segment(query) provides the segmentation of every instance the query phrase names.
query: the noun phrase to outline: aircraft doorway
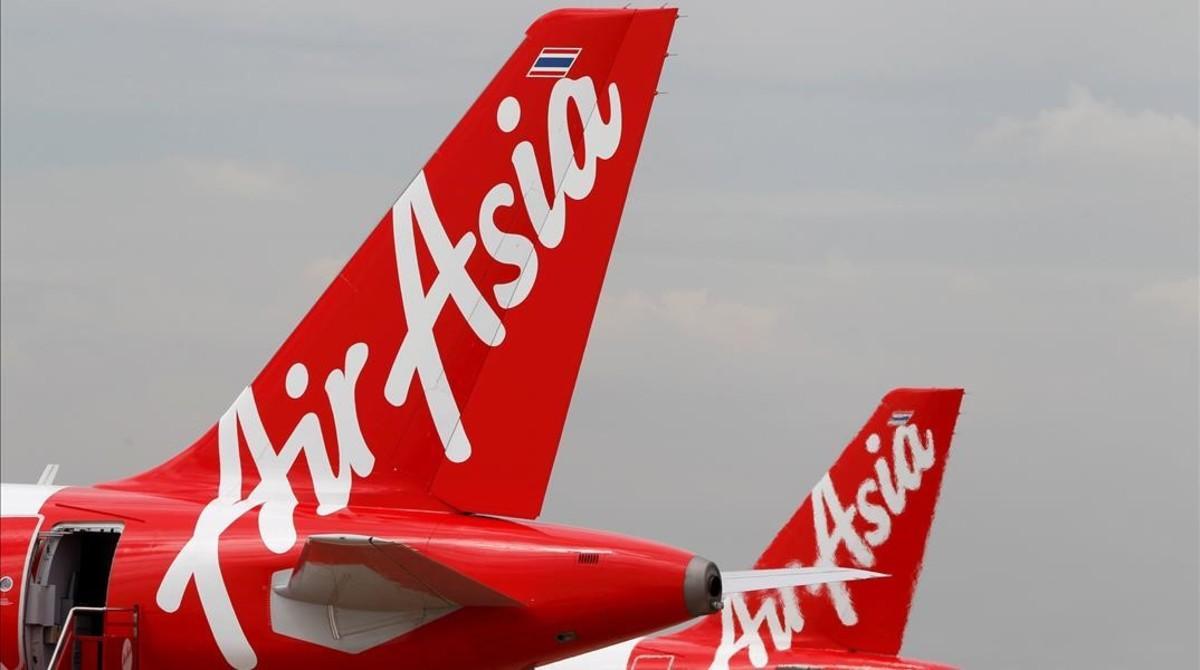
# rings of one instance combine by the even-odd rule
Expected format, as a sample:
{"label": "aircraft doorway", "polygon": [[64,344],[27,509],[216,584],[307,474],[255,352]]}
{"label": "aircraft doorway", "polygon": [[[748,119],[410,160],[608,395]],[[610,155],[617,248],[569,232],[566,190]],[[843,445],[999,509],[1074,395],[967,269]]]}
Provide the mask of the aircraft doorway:
{"label": "aircraft doorway", "polygon": [[[40,535],[35,546],[28,579],[24,618],[27,667],[31,670],[48,670],[57,648],[64,637],[63,649],[54,663],[55,668],[100,668],[102,658],[109,655],[103,648],[108,585],[114,554],[124,526],[119,523],[62,524]],[[74,643],[77,639],[95,640],[88,647]]]}

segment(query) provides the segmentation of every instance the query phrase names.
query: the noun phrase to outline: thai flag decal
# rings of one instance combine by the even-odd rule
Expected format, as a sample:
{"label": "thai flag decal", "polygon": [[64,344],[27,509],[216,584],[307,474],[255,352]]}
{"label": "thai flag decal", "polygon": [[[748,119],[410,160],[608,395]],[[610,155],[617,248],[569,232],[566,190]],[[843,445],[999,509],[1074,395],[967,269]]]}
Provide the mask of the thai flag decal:
{"label": "thai flag decal", "polygon": [[542,49],[528,72],[526,77],[561,78],[566,76],[581,52],[580,48],[548,47]]}
{"label": "thai flag decal", "polygon": [[907,424],[911,420],[913,413],[912,411],[894,411],[891,415],[888,421],[888,426],[902,426]]}

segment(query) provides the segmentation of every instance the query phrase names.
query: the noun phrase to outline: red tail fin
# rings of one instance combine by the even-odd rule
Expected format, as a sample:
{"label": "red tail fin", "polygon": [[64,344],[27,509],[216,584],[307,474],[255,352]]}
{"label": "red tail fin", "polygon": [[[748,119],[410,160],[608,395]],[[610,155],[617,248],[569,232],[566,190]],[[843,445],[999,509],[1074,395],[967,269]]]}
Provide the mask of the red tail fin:
{"label": "red tail fin", "polygon": [[844,648],[895,655],[900,649],[931,526],[963,393],[961,389],[896,389],[886,395],[875,412],[761,556],[755,567],[772,568],[792,564],[857,566],[888,574],[889,578],[831,585],[799,594],[805,640],[824,639]]}
{"label": "red tail fin", "polygon": [[354,503],[380,505],[444,505],[468,511],[534,518],[539,512],[675,18],[675,9],[647,10],[561,10],[544,15],[529,28],[523,42],[257,378],[214,427],[181,455],[152,471],[108,486],[138,488],[189,497],[236,495],[269,469],[283,470],[302,503],[312,500],[323,514]]}

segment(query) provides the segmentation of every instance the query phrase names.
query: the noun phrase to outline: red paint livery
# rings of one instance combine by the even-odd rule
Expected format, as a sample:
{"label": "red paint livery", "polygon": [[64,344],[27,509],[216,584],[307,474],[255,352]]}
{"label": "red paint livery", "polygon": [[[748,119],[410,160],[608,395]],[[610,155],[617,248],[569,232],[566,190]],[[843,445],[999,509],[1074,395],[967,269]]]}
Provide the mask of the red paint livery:
{"label": "red paint livery", "polygon": [[[297,564],[302,544],[280,556],[264,550],[253,517],[242,518],[224,537],[219,549],[233,603],[257,655],[259,668],[294,667],[522,668],[543,657],[548,660],[691,618],[681,590],[691,554],[666,546],[604,533],[526,522],[432,512],[355,508],[322,518],[306,512],[297,519],[301,537],[353,529],[357,533],[395,540],[481,583],[499,585],[520,607],[464,607],[385,643],[353,655],[275,633],[271,624],[271,574]],[[192,589],[177,612],[168,614],[155,607],[156,595],[166,564],[190,537],[199,509],[196,503],[156,496],[71,487],[55,493],[42,508],[44,528],[111,521],[124,524],[108,581],[106,606],[116,608],[139,607],[138,656],[142,668],[224,668],[227,663],[216,646],[201,603]],[[9,541],[10,519],[4,518],[5,561],[29,544],[29,533]],[[4,663],[12,669],[16,650],[5,606]],[[596,565],[580,563],[579,552],[599,552],[602,558]],[[570,632],[574,638],[560,642],[557,636]]]}
{"label": "red paint livery", "polygon": [[[359,425],[376,461],[370,476],[355,483],[354,505],[422,507],[535,518],[539,513],[677,11],[663,10],[558,10],[532,23],[525,39],[426,164],[418,180],[425,182],[438,221],[406,207],[389,211],[252,384],[267,435],[279,446],[306,413],[316,413],[329,449],[339,441],[319,381],[344,366],[347,349],[362,342],[369,352],[356,392]],[[396,405],[384,393],[401,346],[429,344],[412,341],[410,317],[414,309],[403,289],[410,286],[432,300],[438,282],[464,278],[477,289],[469,305],[447,300],[432,315],[433,345],[443,366],[441,379],[423,379],[421,370],[395,382],[408,392]],[[124,490],[152,490],[175,497],[207,501],[219,485],[216,425],[186,451],[160,467],[107,487]],[[570,75],[593,94],[552,106],[564,81],[526,77],[529,67],[545,45],[570,45],[582,49]],[[468,460],[448,461],[430,407],[441,393],[459,409],[461,419],[447,429],[468,435],[473,448]],[[619,142],[608,158],[590,157],[584,131],[612,122],[619,117]],[[533,251],[512,262],[495,259],[515,237],[492,245],[479,223],[489,215],[501,234],[520,236]],[[398,272],[395,232],[401,224],[412,230],[419,277]],[[583,198],[564,193],[567,169],[591,158],[595,181]],[[294,400],[285,393],[286,374],[298,361],[306,366],[313,390]],[[492,288],[522,278],[533,285],[523,301],[506,309]],[[536,183],[523,183],[513,164],[517,146],[527,149],[536,165]],[[481,212],[481,204],[496,185],[510,186],[513,198],[493,212]],[[466,258],[437,258],[437,243],[418,224],[434,227]],[[552,217],[529,205],[548,201],[565,220],[558,242],[547,236]],[[506,99],[520,106],[514,128],[506,132],[497,118]],[[495,315],[482,336],[472,326],[481,314]],[[299,472],[291,478],[293,489],[312,487]],[[567,138],[565,157],[553,155],[557,138]]]}
{"label": "red paint livery", "polygon": [[963,393],[960,389],[897,389],[887,394],[875,412],[759,558],[755,568],[769,569],[795,565],[853,564],[891,575],[881,579],[727,596],[723,611],[705,616],[683,630],[631,641],[548,666],[556,670],[744,670],[765,668],[939,670],[950,666],[898,657],[939,494]]}
{"label": "red paint livery", "polygon": [[[533,23],[517,50],[265,367],[209,431],[175,458],[143,474],[93,487],[3,485],[0,540],[0,662],[9,669],[279,667],[528,668],[676,624],[721,607],[722,578],[714,564],[688,552],[635,538],[535,523],[542,502],[675,18],[676,10],[556,10]],[[873,577],[870,572],[816,568],[729,575],[730,592]]]}
{"label": "red paint livery", "polygon": [[[267,365],[213,428],[175,458],[141,475],[91,488],[4,485],[0,660],[6,669],[87,666],[159,668],[292,667],[524,668],[670,625],[719,605],[719,580],[712,564],[679,549],[611,534],[485,516],[535,518],[540,508],[676,15],[674,10],[556,10],[532,23],[523,42]],[[528,77],[533,60],[545,46],[576,49],[568,78]]]}

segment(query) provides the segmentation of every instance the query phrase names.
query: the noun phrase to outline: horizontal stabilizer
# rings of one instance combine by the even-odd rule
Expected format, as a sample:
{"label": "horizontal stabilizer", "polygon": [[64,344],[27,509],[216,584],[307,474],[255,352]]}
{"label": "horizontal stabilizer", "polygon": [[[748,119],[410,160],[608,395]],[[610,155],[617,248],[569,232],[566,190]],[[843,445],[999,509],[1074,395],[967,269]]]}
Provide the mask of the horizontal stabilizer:
{"label": "horizontal stabilizer", "polygon": [[361,535],[313,535],[306,542],[297,565],[286,584],[276,588],[278,595],[303,602],[368,611],[441,610],[459,607],[488,607],[521,606],[520,602],[417,551],[401,542]]}
{"label": "horizontal stabilizer", "polygon": [[797,568],[767,569],[721,572],[725,595],[775,589],[879,578],[888,575],[865,570],[834,567],[803,567]]}

